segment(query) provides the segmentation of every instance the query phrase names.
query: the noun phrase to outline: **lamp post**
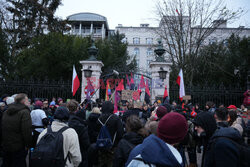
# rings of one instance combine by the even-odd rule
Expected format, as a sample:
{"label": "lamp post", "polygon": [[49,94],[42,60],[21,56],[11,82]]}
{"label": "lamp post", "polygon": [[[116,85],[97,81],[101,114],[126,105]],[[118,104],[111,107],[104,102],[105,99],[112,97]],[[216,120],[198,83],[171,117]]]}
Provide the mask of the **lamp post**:
{"label": "lamp post", "polygon": [[94,40],[92,40],[92,44],[91,47],[88,48],[88,54],[90,55],[89,59],[86,60],[90,61],[97,61],[96,57],[98,53],[98,47],[97,49],[94,43]]}
{"label": "lamp post", "polygon": [[[160,40],[158,40],[158,45],[156,49],[154,51],[157,56],[156,57],[156,62],[166,62],[163,55],[164,55],[165,51],[166,51],[163,47],[162,41]],[[164,70],[163,67],[160,67],[160,71],[158,71],[160,79],[164,80],[165,78],[166,80],[167,71]]]}
{"label": "lamp post", "polygon": [[160,71],[158,71],[160,79],[164,80],[165,78],[166,80],[167,71],[164,70],[163,67],[160,67]]}

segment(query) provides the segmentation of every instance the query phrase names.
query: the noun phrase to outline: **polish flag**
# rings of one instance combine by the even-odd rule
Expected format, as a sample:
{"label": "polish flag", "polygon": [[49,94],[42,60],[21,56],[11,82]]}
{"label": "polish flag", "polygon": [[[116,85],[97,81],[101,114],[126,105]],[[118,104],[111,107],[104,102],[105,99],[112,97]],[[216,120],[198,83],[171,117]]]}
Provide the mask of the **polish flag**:
{"label": "polish flag", "polygon": [[75,67],[73,64],[73,72],[72,83],[72,87],[73,97],[80,86],[80,82],[75,69]]}
{"label": "polish flag", "polygon": [[176,81],[180,88],[179,91],[179,97],[182,102],[182,99],[185,95],[184,81],[182,69],[181,69],[178,76]]}

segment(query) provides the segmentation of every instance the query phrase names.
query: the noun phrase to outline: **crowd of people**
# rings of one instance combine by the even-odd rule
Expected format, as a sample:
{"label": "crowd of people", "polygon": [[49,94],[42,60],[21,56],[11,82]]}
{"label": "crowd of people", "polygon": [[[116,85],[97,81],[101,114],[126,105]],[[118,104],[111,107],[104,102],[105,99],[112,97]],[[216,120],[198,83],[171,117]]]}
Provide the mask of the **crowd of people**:
{"label": "crowd of people", "polygon": [[[140,101],[121,101],[118,112],[114,112],[114,104],[110,101],[103,101],[98,99],[94,102],[90,100],[86,100],[79,104],[76,100],[72,99],[67,100],[60,98],[47,99],[37,98],[30,100],[27,95],[22,93],[11,96],[5,95],[1,96],[0,109],[1,124],[0,143],[0,155],[3,158],[2,167],[24,167],[28,166],[33,167],[78,167],[121,167],[125,166],[130,167],[182,167],[186,166],[193,167],[200,165],[204,167],[240,167],[249,166],[250,154],[250,90],[246,92],[244,103],[238,108],[234,105],[224,106],[222,103],[217,106],[212,102],[207,102],[203,109],[197,104],[193,105],[186,101],[178,105],[174,100],[171,104],[166,99],[163,104],[159,100],[150,105]],[[202,152],[201,163],[196,156]]]}

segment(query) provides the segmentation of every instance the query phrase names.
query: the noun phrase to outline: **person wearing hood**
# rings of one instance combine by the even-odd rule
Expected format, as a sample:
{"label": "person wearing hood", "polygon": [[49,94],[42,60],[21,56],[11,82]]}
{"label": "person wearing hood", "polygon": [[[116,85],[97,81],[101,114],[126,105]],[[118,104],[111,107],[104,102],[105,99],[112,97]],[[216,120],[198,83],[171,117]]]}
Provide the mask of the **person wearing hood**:
{"label": "person wearing hood", "polygon": [[[79,143],[78,136],[76,132],[73,128],[69,128],[62,132],[63,138],[63,148],[64,158],[66,161],[66,167],[73,167],[78,166],[81,162],[82,159],[81,156],[80,148]],[[70,116],[69,111],[66,107],[58,107],[55,112],[54,116],[55,120],[52,123],[51,128],[52,132],[57,132],[64,127],[68,127],[68,121]],[[48,129],[46,128],[39,136],[37,142],[38,144],[41,139],[47,132]]]}
{"label": "person wearing hood", "polygon": [[18,94],[15,98],[15,103],[9,105],[8,109],[3,113],[2,124],[2,144],[4,153],[3,158],[3,166],[6,167],[4,166],[26,167],[26,163],[25,159],[27,154],[27,148],[30,148],[32,139],[32,124],[31,120],[30,111],[27,105],[29,104],[28,102],[28,98],[26,94],[20,93],[22,94]]}
{"label": "person wearing hood", "polygon": [[43,103],[39,100],[35,102],[34,110],[31,111],[30,115],[31,115],[33,131],[31,132],[33,132],[32,137],[32,148],[35,148],[36,142],[37,144],[37,139],[39,135],[44,129],[48,124],[49,122],[47,117],[45,113],[41,108],[43,105]]}
{"label": "person wearing hood", "polygon": [[85,115],[84,111],[80,110],[78,110],[79,103],[75,100],[70,100],[67,104],[67,108],[68,108],[70,112],[70,116],[68,125],[72,128],[77,132],[80,146],[80,149],[82,157],[82,161],[79,166],[80,167],[87,167],[88,165],[87,156],[87,152],[90,145],[90,141],[89,140],[87,124],[85,121]]}
{"label": "person wearing hood", "polygon": [[131,115],[131,116],[127,118],[126,125],[126,132],[125,134],[118,144],[117,148],[115,152],[113,163],[113,167],[124,167],[130,153],[133,148],[137,145],[142,143],[145,137],[146,138],[148,136],[148,132],[147,131],[143,126],[140,120],[137,116],[133,115]]}
{"label": "person wearing hood", "polygon": [[187,133],[188,127],[187,122],[184,116],[178,113],[172,112],[167,114],[160,120],[157,131],[157,136],[153,135],[153,134],[146,138],[143,143],[135,147],[131,152],[129,156],[128,160],[126,164],[127,167],[146,166],[150,166],[154,167],[157,166],[180,167],[184,167],[183,163],[182,158],[180,154],[174,146],[176,144],[183,140]]}
{"label": "person wearing hood", "polygon": [[202,163],[202,167],[229,167],[227,166],[234,167],[239,167],[239,152],[238,148],[235,144],[234,141],[240,142],[242,139],[239,132],[235,129],[230,127],[221,127],[217,130],[216,122],[214,118],[210,113],[206,112],[201,112],[203,113],[198,114],[194,121],[195,129],[196,130],[199,137],[203,138],[203,143],[202,143],[204,147],[203,152]]}

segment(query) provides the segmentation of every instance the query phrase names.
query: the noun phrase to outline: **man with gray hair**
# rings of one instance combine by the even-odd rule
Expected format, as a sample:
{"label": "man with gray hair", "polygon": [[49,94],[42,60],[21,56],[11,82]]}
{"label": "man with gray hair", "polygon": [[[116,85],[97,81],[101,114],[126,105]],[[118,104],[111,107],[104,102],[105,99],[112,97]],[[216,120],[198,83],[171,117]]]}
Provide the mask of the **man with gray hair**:
{"label": "man with gray hair", "polygon": [[2,142],[4,154],[3,155],[3,167],[15,166],[22,167],[26,167],[26,163],[25,159],[32,140],[32,130],[31,128],[32,126],[30,114],[30,111],[27,105],[29,104],[28,102],[28,98],[26,94],[20,93],[22,94],[18,94],[15,98],[15,103],[9,105],[7,110],[3,113],[2,124]]}

